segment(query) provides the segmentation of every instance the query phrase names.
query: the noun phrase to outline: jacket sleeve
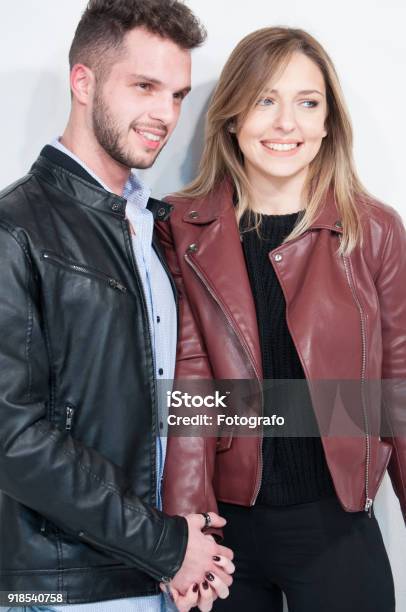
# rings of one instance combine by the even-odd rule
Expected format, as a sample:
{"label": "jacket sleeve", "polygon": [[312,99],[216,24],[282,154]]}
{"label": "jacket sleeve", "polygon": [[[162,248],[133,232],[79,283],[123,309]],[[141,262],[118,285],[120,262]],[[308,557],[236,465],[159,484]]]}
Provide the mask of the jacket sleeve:
{"label": "jacket sleeve", "polygon": [[90,545],[100,549],[117,560],[139,568],[157,580],[172,578],[182,564],[187,544],[187,524],[183,517],[169,517],[145,503],[133,493],[123,471],[95,450],[85,446],[47,420],[47,407],[50,371],[45,335],[40,314],[38,284],[25,237],[0,221],[0,330],[0,488],[4,493],[37,512],[69,534]]}
{"label": "jacket sleeve", "polygon": [[[163,491],[164,510],[170,514],[185,514],[212,511],[217,513],[218,509],[213,484],[217,437],[187,437],[173,436],[168,438],[168,443],[164,474]],[[170,222],[158,222],[157,232],[178,291],[179,305],[179,326],[177,356],[175,376],[177,380],[196,379],[211,380],[213,375],[202,337],[187,297],[171,229]],[[209,531],[217,535],[221,534],[220,530]]]}
{"label": "jacket sleeve", "polygon": [[386,434],[383,440],[391,444],[393,448],[388,470],[396,494],[399,499],[403,516],[406,523],[406,296],[405,292],[406,284],[406,233],[401,216],[394,210],[390,227],[388,231],[382,253],[380,270],[375,281],[380,305],[381,317],[383,351],[382,372],[383,388],[382,398]]}

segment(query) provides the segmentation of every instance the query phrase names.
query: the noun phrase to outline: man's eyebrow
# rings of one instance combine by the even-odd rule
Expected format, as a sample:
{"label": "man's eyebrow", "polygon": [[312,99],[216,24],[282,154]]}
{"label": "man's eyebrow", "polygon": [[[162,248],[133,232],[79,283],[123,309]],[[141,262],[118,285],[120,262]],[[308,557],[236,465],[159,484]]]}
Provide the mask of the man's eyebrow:
{"label": "man's eyebrow", "polygon": [[[146,75],[136,74],[132,74],[131,73],[130,78],[135,79],[142,82],[147,82],[160,86],[163,84],[162,81]],[[187,95],[191,90],[191,86],[187,86],[183,88],[182,88],[175,92],[176,93],[181,93],[185,95]]]}
{"label": "man's eyebrow", "polygon": [[176,92],[177,93],[181,93],[185,96],[191,92],[191,86],[186,86],[188,87],[183,88]]}
{"label": "man's eyebrow", "polygon": [[131,74],[130,77],[140,81],[145,81],[158,85],[162,85],[162,82],[159,80],[152,77],[146,75],[136,74]]}
{"label": "man's eyebrow", "polygon": [[[324,94],[318,90],[316,89],[309,89],[305,90],[301,90],[297,92],[297,95],[310,95],[316,93],[324,97]],[[263,92],[266,93],[279,93],[278,90],[274,89],[271,90],[267,89]]]}

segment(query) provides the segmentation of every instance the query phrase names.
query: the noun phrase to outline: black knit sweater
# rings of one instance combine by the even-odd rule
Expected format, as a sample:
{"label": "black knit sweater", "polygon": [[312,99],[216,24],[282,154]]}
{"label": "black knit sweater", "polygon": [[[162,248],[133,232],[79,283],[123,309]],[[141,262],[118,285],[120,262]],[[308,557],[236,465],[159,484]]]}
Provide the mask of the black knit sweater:
{"label": "black knit sweater", "polygon": [[[284,416],[287,428],[296,426],[294,438],[291,431],[287,437],[273,437],[265,436],[263,442],[263,474],[261,487],[256,504],[280,506],[310,502],[335,493],[327,466],[306,382],[293,384],[285,383],[275,385],[276,389],[264,393],[265,414],[276,414]],[[269,252],[278,247],[293,228],[300,212],[280,215],[261,215],[260,236],[256,230],[242,232],[243,248],[256,308],[261,347],[265,390],[272,382],[266,384],[266,379],[305,379],[305,375],[286,323],[286,306],[283,293],[269,258]],[[248,227],[248,214],[241,221],[241,230]],[[304,436],[301,431],[306,428],[306,432],[313,431],[314,437]]]}

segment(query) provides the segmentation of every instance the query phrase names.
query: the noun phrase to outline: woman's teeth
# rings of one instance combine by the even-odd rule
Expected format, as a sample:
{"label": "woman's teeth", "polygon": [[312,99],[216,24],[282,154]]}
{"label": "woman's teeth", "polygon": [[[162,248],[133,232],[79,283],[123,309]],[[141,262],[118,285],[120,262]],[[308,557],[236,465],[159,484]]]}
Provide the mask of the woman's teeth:
{"label": "woman's teeth", "polygon": [[266,147],[276,151],[289,151],[294,149],[299,146],[300,143],[283,144],[279,143],[264,143]]}

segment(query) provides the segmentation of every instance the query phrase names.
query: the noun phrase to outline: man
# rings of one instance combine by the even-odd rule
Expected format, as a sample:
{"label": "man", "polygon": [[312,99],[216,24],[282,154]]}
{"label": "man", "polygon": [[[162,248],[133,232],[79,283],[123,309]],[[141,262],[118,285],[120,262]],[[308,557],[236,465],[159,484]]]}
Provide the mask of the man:
{"label": "man", "polygon": [[[2,334],[0,349],[0,592],[63,593],[73,612],[160,611],[159,582],[171,585],[179,610],[187,610],[198,602],[202,610],[209,610],[215,595],[226,596],[233,569],[231,551],[201,532],[205,526],[221,527],[225,521],[215,514],[168,517],[160,509],[160,486],[166,442],[158,436],[164,415],[155,380],[173,378],[176,340],[175,292],[153,235],[153,218],[167,219],[171,206],[149,197],[150,192],[131,172],[131,168],[150,168],[177,124],[183,98],[190,91],[190,50],[202,43],[206,34],[188,7],[175,0],[91,0],[77,28],[70,53],[72,108],[64,136],[44,148],[29,174],[0,195],[0,323]],[[46,609],[59,610],[56,596]],[[18,599],[21,606],[29,605],[29,599]]]}

